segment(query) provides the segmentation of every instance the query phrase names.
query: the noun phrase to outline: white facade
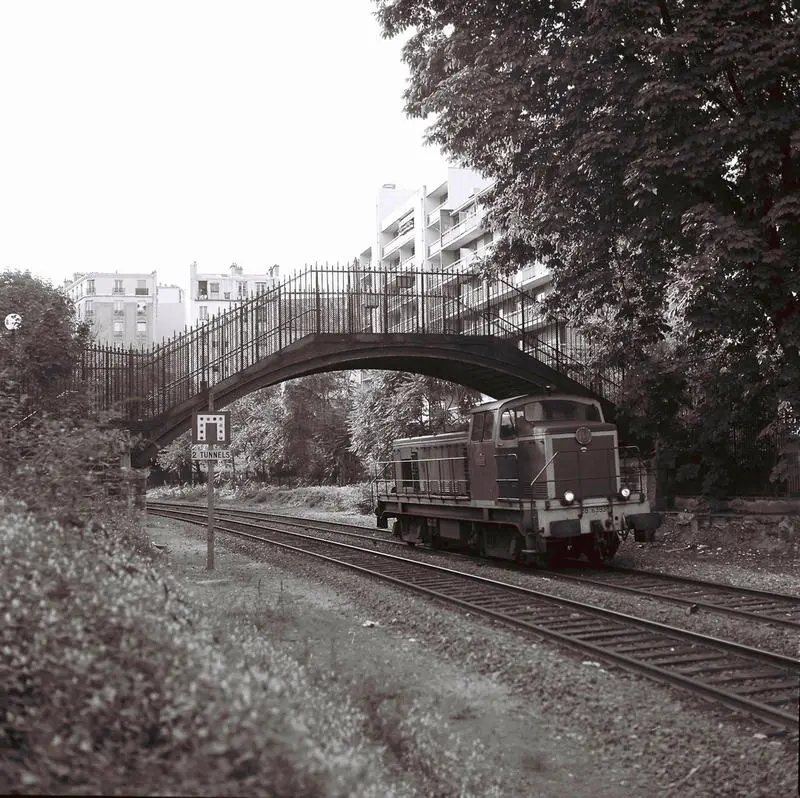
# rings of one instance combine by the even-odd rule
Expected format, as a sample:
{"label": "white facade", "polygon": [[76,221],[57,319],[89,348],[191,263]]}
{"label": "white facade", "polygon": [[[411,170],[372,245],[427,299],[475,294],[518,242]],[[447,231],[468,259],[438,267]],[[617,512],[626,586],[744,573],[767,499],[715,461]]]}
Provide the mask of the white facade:
{"label": "white facade", "polygon": [[156,344],[184,331],[187,320],[187,309],[184,289],[174,285],[158,285],[156,291],[156,305],[155,338]]}
{"label": "white facade", "polygon": [[[396,273],[406,270],[471,273],[477,260],[491,253],[493,235],[484,223],[484,211],[479,201],[493,183],[470,169],[448,168],[446,179],[434,188],[404,189],[386,183],[379,191],[376,206],[376,229],[374,241],[359,254],[358,263],[361,268]],[[515,294],[516,288],[540,300],[551,290],[551,274],[540,264],[532,264],[507,279],[515,287],[497,298],[495,311],[498,317],[515,324],[521,323],[519,294]],[[393,332],[413,328],[414,302],[410,301],[388,321]],[[540,338],[561,347],[561,331],[554,326],[541,332]],[[470,304],[470,286],[466,284],[462,286],[464,305]],[[480,294],[482,280],[476,276],[475,295]],[[525,318],[526,329],[540,320]],[[376,324],[370,324],[370,328],[377,329]]]}
{"label": "white facade", "polygon": [[125,346],[150,347],[155,339],[155,317],[156,273],[89,272],[84,274],[76,273],[72,281],[65,281],[65,290],[75,303],[78,320],[90,324],[96,342]]}
{"label": "white facade", "polygon": [[276,265],[269,267],[263,272],[245,273],[242,267],[234,263],[229,268],[228,272],[200,272],[195,261],[190,267],[188,325],[193,326],[229,309],[239,302],[257,294],[269,290],[277,285],[279,277],[279,267]]}
{"label": "white facade", "polygon": [[[490,253],[493,235],[484,225],[484,212],[479,200],[493,183],[472,170],[449,167],[446,180],[430,191],[424,185],[418,189],[403,189],[387,183],[379,190],[376,206],[376,239],[358,256],[359,265],[364,268],[397,270],[417,268],[465,270],[476,258]],[[549,272],[541,266],[532,265],[520,271],[514,278],[515,284],[529,288],[533,282],[542,286],[550,282]]]}
{"label": "white facade", "polygon": [[186,310],[183,290],[176,286],[157,286],[157,272],[146,273],[92,272],[75,274],[72,280],[64,280],[64,289],[75,304],[78,320],[89,324],[96,342],[127,347],[148,347],[183,330],[186,323]]}

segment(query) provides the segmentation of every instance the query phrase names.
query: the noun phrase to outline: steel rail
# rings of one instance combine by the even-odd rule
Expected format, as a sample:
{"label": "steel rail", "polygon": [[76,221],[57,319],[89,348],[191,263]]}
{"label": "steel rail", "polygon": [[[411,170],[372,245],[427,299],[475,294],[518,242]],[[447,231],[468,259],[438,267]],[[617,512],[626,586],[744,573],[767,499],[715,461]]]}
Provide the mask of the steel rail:
{"label": "steel rail", "polygon": [[[553,581],[569,582],[663,601],[719,614],[729,615],[743,620],[764,622],[789,629],[800,630],[800,597],[721,583],[700,580],[688,577],[610,565],[591,575],[565,573],[561,571],[530,572],[532,576],[544,576]],[[387,545],[407,547],[408,543],[389,538],[331,528],[345,526],[360,528],[354,525],[293,517],[250,510],[237,510],[254,518],[272,519],[281,523],[333,531],[340,535],[380,542]],[[614,574],[664,583],[665,587],[674,584],[697,588],[698,594],[686,596],[672,594],[655,587],[646,588],[612,582],[601,578],[603,573]],[[797,620],[769,614],[764,610],[741,608],[703,599],[701,593],[718,595],[724,601],[735,602],[742,598],[762,599],[761,604],[770,603],[775,606],[769,611],[797,613]],[[197,507],[190,504],[163,503],[151,506],[166,506]],[[498,567],[507,567],[507,563],[498,563]],[[386,532],[375,527],[375,532]]]}
{"label": "steel rail", "polygon": [[[662,600],[668,602],[728,615],[748,620],[756,620],[800,631],[800,597],[700,580],[676,575],[610,566],[597,574],[587,575],[569,574],[562,571],[548,573],[549,577],[558,581],[575,583]],[[610,581],[601,577],[603,573],[617,574],[646,582],[664,583],[651,586],[638,586]],[[752,600],[761,605],[762,609],[749,609],[720,603],[719,600],[731,602]],[[662,590],[673,585],[694,589],[694,595],[678,595]],[[788,616],[794,614],[796,619],[767,614],[781,612]],[[709,600],[716,597],[718,601]]]}
{"label": "steel rail", "polygon": [[[800,661],[677,628],[428,563],[297,533],[265,528],[251,522],[228,519],[227,524],[289,536],[304,543],[304,548],[225,526],[221,519],[218,529],[252,541],[264,542],[346,567],[462,607],[510,625],[560,641],[566,646],[611,662],[627,670],[669,684],[781,728],[797,730],[798,679],[800,675]],[[198,524],[206,523],[202,511],[152,507],[152,513]],[[749,697],[761,693],[772,696],[762,703]],[[338,558],[320,552],[320,548],[339,552]],[[720,684],[737,685],[739,690],[723,689]],[[521,607],[520,595],[529,602]]]}

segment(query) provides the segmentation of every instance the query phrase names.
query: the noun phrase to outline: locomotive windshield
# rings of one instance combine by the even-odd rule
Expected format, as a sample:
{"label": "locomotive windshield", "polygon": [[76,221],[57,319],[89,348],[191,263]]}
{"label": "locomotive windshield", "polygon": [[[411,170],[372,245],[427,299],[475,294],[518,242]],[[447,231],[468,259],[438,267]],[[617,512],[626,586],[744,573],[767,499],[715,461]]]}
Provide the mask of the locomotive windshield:
{"label": "locomotive windshield", "polygon": [[543,399],[527,403],[524,408],[524,420],[528,422],[555,421],[602,421],[597,405],[570,400],[560,399]]}

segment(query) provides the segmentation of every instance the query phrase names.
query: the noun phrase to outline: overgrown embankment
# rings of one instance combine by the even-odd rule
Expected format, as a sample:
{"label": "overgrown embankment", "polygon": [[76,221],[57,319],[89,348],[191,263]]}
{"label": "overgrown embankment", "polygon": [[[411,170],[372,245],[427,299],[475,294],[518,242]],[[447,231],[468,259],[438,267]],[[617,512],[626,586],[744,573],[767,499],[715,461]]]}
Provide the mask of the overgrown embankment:
{"label": "overgrown embankment", "polygon": [[[302,666],[286,649],[270,641],[269,618],[200,607],[168,569],[144,533],[132,490],[137,479],[109,459],[119,442],[113,432],[100,433],[80,424],[52,428],[50,438],[23,429],[19,463],[9,474],[0,508],[0,604],[2,608],[0,675],[0,781],[15,793],[331,796],[489,795],[492,789],[482,775],[432,767],[420,775],[416,762],[443,761],[451,747],[431,748],[426,726],[404,711],[374,714],[371,704],[383,701],[359,684],[356,689]],[[248,500],[357,512],[368,500],[368,488],[310,488],[298,491],[248,488]],[[398,762],[396,738],[402,731],[402,758]],[[62,451],[61,463],[51,456],[54,448]]]}
{"label": "overgrown embankment", "polygon": [[183,597],[180,586],[130,546],[131,529],[124,535],[98,526],[80,532],[38,523],[29,516],[5,508],[0,526],[0,600],[4,607],[0,672],[4,707],[2,781],[16,790],[34,792],[319,795],[392,795],[382,776],[378,748],[362,735],[359,714],[310,685],[302,669],[261,637],[235,628],[222,638]]}

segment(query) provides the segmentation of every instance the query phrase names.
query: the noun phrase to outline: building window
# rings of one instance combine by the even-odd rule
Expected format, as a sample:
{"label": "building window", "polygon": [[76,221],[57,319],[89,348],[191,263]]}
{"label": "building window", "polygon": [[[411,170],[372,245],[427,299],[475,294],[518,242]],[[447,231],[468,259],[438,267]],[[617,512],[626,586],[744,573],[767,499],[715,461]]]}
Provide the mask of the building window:
{"label": "building window", "polygon": [[208,319],[208,306],[199,306],[199,320],[203,321]]}
{"label": "building window", "polygon": [[137,335],[146,335],[147,331],[147,324],[145,320],[137,320],[136,329]]}
{"label": "building window", "polygon": [[414,228],[414,218],[413,212],[399,221],[398,225],[398,229],[397,236],[403,235]]}
{"label": "building window", "polygon": [[87,279],[86,284],[86,291],[87,295],[95,295],[96,291],[95,286],[95,279]]}
{"label": "building window", "polygon": [[90,316],[94,314],[94,304],[93,300],[86,300],[85,306],[86,316]]}
{"label": "building window", "polygon": [[204,281],[198,281],[198,298],[202,299],[207,298],[208,294],[208,281],[202,280]]}
{"label": "building window", "polygon": [[125,294],[124,284],[122,279],[115,279],[114,281],[113,294]]}
{"label": "building window", "polygon": [[144,296],[149,295],[149,289],[146,285],[146,280],[137,280],[137,286],[135,290],[135,295],[140,296]]}
{"label": "building window", "polygon": [[124,315],[124,302],[120,300],[113,301],[113,312],[115,316],[119,316]]}
{"label": "building window", "polygon": [[247,297],[247,283],[243,281],[238,283],[238,296],[240,299]]}
{"label": "building window", "polygon": [[256,293],[259,294],[265,293],[266,289],[266,282],[256,282]]}
{"label": "building window", "polygon": [[114,336],[122,336],[124,331],[124,321],[113,321],[113,332]]}
{"label": "building window", "polygon": [[218,295],[220,291],[220,283],[218,282],[211,282],[210,285],[210,292],[212,296],[214,295]]}

